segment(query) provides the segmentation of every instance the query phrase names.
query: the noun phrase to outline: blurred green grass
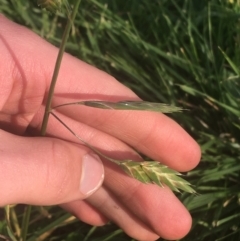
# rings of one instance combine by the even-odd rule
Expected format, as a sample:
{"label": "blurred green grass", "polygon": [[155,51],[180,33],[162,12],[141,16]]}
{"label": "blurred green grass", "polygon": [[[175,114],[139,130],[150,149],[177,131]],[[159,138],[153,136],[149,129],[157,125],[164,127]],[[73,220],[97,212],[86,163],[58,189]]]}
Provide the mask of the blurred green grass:
{"label": "blurred green grass", "polygon": [[[186,176],[201,195],[197,196],[183,194],[179,197],[193,214],[193,228],[189,235],[182,240],[188,241],[193,240],[240,240],[240,76],[240,0],[227,0],[196,1],[186,0],[179,1],[169,0],[154,1],[134,0],[129,1],[115,0],[82,0],[77,18],[67,46],[67,51],[79,58],[106,71],[131,88],[144,100],[174,104],[188,109],[185,113],[172,115],[198,142],[202,149],[202,160],[199,166]],[[58,209],[53,208],[48,211],[52,218],[44,218],[44,214],[37,209],[31,215],[39,220],[31,223],[29,240],[37,240],[38,236],[52,230],[51,234],[46,240],[83,240],[87,241],[120,240],[131,240],[113,225],[109,225],[99,228],[91,227],[75,220],[64,223],[68,216]],[[66,13],[50,14],[40,9],[34,1],[18,0],[1,0],[0,11],[13,20],[28,27],[55,45],[59,45],[66,19]],[[6,222],[0,222],[0,234],[5,232]],[[61,226],[61,233],[57,228],[53,229],[53,223],[56,227]],[[21,211],[19,215],[21,220]]]}

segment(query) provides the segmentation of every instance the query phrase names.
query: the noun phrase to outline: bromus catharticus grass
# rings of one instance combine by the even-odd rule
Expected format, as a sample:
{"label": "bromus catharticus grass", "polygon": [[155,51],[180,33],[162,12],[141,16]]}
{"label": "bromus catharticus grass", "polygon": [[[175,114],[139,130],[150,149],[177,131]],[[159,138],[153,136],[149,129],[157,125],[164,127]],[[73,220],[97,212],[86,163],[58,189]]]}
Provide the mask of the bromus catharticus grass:
{"label": "bromus catharticus grass", "polygon": [[67,103],[53,107],[50,113],[63,125],[77,138],[85,145],[97,154],[105,159],[114,163],[120,167],[125,173],[141,182],[146,184],[153,183],[161,187],[167,186],[173,191],[180,192],[180,190],[191,193],[196,194],[195,190],[191,187],[190,183],[180,177],[181,174],[156,161],[147,161],[137,162],[129,159],[121,160],[114,159],[110,157],[105,155],[97,149],[85,141],[78,135],[65,123],[55,114],[53,110],[60,107],[64,106],[73,105],[84,105],[90,107],[105,109],[118,110],[130,110],[151,111],[165,113],[179,112],[183,110],[182,108],[165,104],[159,103],[154,103],[142,101],[126,101],[112,102],[91,100],[89,101],[84,101],[69,103]]}
{"label": "bromus catharticus grass", "polygon": [[[172,190],[178,192],[181,190],[191,193],[196,193],[189,183],[180,177],[181,174],[158,162],[152,161],[135,162],[131,160],[115,160],[105,155],[85,141],[70,128],[60,119],[56,115],[52,110],[62,106],[73,105],[83,105],[96,108],[118,110],[131,110],[152,111],[164,113],[169,113],[182,111],[182,108],[160,103],[156,103],[141,101],[129,101],[111,102],[91,100],[92,101],[83,101],[71,103],[66,103],[52,108],[51,104],[55,86],[60,66],[70,29],[75,18],[78,5],[76,4],[72,11],[72,15],[68,15],[69,20],[65,30],[55,67],[48,96],[41,132],[42,135],[45,135],[49,114],[51,114],[59,121],[78,139],[96,153],[109,161],[113,162],[118,165],[130,176],[144,183],[154,183],[163,188],[165,184]],[[54,11],[61,10],[62,6],[65,6],[69,12],[69,6],[68,1],[38,0],[38,4],[44,8],[48,9],[50,11]]]}

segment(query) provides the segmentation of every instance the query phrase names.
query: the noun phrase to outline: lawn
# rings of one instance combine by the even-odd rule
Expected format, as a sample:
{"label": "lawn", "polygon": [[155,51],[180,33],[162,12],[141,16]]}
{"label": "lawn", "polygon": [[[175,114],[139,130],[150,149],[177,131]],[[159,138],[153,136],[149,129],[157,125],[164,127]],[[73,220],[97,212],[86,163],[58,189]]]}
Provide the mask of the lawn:
{"label": "lawn", "polygon": [[[186,108],[185,112],[170,115],[195,138],[202,148],[202,160],[198,167],[187,174],[186,179],[191,182],[200,195],[182,194],[178,196],[190,211],[193,217],[193,226],[191,232],[182,240],[186,241],[215,240],[240,240],[240,67],[240,0],[204,0],[198,1],[184,0],[180,1],[172,0],[151,1],[141,0],[124,1],[120,0],[82,0],[67,46],[67,52],[107,72],[132,89],[144,100],[172,104]],[[101,228],[92,227],[80,222],[56,207],[36,207],[32,210],[28,241],[40,240],[127,241],[133,240],[111,223]],[[18,0],[1,0],[0,11],[13,20],[28,27],[54,45],[59,46],[68,11],[64,10],[56,14],[50,14],[37,6],[36,1]],[[24,212],[24,206],[10,209],[11,217],[21,220]],[[0,233],[7,235],[6,226],[6,221],[2,220],[0,224]]]}

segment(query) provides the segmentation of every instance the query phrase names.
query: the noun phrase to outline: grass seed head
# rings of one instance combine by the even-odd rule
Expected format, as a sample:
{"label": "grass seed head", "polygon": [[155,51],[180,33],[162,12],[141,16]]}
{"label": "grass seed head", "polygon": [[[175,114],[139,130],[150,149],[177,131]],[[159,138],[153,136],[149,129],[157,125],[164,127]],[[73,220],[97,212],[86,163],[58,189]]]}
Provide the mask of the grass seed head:
{"label": "grass seed head", "polygon": [[51,12],[61,11],[63,3],[63,0],[38,0],[37,3],[37,4],[43,8],[44,8],[50,11]]}

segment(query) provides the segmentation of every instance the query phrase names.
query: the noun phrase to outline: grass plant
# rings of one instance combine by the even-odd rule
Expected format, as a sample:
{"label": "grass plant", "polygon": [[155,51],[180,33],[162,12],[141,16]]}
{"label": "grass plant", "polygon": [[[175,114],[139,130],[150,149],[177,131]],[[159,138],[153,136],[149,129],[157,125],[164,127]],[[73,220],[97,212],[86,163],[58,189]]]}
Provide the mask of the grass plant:
{"label": "grass plant", "polygon": [[[147,101],[169,103],[189,110],[181,114],[175,114],[171,115],[201,144],[202,154],[202,161],[198,167],[187,174],[188,179],[194,186],[200,195],[193,195],[184,193],[178,196],[190,211],[193,217],[193,227],[191,233],[182,240],[205,240],[229,240],[235,241],[240,239],[240,104],[240,81],[239,77],[240,55],[240,3],[236,0],[193,1],[189,0],[176,1],[172,0],[153,1],[135,0],[128,1],[116,0],[91,0],[82,2],[66,47],[67,51],[79,58],[106,71],[131,88],[142,98]],[[28,240],[67,240],[102,241],[106,240],[123,241],[133,241],[116,227],[110,224],[100,228],[91,227],[76,220],[56,207],[36,208],[31,211]],[[1,0],[0,11],[13,20],[28,27],[55,45],[59,47],[67,13],[61,12],[50,15],[38,7],[35,1],[17,0]],[[24,208],[9,207],[8,214],[15,218],[12,228],[15,234],[23,218]],[[0,223],[0,233],[4,236],[8,236],[6,231],[7,221],[3,219]]]}

